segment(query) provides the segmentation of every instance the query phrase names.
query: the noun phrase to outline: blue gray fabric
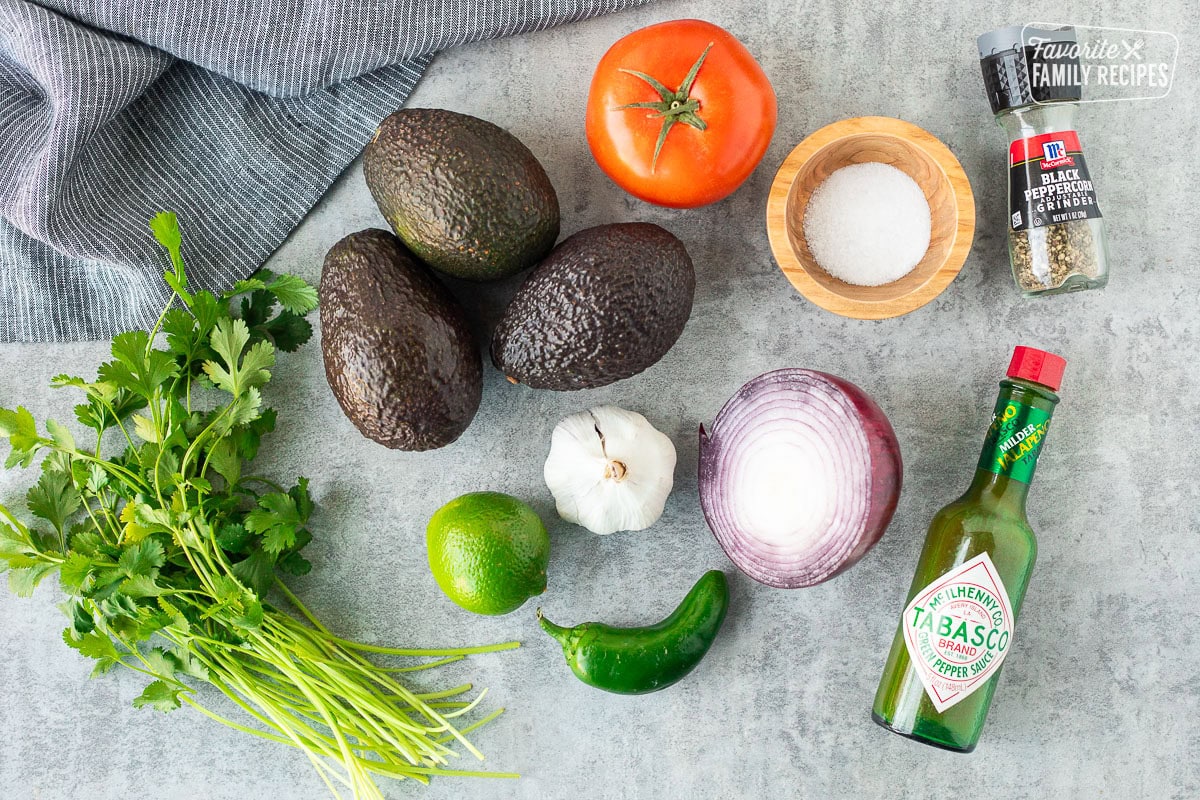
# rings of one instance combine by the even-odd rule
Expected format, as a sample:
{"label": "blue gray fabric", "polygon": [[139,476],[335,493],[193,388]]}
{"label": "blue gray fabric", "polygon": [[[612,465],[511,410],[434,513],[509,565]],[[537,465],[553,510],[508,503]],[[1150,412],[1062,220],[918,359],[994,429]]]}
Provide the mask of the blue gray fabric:
{"label": "blue gray fabric", "polygon": [[466,42],[538,29],[638,4],[646,0],[39,0],[0,0],[0,341],[92,340],[153,323],[165,300],[162,252],[147,234],[147,220],[161,208],[179,213],[192,281],[205,288],[223,288],[260,265],[361,150],[380,120],[406,100],[435,51]]}

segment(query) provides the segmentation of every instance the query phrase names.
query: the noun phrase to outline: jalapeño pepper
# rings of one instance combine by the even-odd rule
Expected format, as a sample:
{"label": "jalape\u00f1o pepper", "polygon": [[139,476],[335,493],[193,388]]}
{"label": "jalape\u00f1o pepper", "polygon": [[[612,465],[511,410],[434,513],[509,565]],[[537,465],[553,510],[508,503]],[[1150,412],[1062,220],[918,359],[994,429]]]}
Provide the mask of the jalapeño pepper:
{"label": "jalape\u00f1o pepper", "polygon": [[704,657],[716,636],[724,619],[728,604],[727,580],[723,572],[713,569],[702,576],[673,613],[659,623],[645,627],[621,628],[595,622],[584,623],[571,628],[561,627],[544,618],[539,608],[538,615],[541,627],[561,644],[566,660],[577,677],[588,685],[618,694],[644,694],[663,689],[685,677]]}

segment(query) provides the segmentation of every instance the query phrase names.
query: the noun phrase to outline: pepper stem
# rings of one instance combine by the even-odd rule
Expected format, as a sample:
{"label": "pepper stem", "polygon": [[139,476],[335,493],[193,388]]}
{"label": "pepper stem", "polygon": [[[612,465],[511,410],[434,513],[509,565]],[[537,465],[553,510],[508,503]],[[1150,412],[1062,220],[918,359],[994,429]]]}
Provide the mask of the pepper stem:
{"label": "pepper stem", "polygon": [[557,625],[545,618],[541,608],[538,608],[536,614],[540,625],[542,629],[562,645],[566,645],[570,630]]}

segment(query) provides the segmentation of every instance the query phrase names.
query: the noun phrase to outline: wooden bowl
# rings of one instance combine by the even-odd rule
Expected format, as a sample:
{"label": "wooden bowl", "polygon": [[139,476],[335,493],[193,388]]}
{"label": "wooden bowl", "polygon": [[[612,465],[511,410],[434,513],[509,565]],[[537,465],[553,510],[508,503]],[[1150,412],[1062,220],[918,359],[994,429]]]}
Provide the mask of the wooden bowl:
{"label": "wooden bowl", "polygon": [[[825,309],[844,316],[861,319],[883,319],[902,315],[925,305],[943,291],[961,270],[973,240],[975,217],[973,193],[961,165],[949,149],[929,132],[909,123],[889,117],[856,117],[828,125],[811,134],[790,153],[774,177],[767,206],[767,229],[774,257],[787,278],[803,296]],[[931,241],[924,257],[910,273],[891,283],[874,287],[851,285],[827,273],[814,259],[805,240],[803,224],[806,206],[814,190],[833,172],[850,164],[879,161],[899,168],[915,180],[924,192],[931,211]]]}

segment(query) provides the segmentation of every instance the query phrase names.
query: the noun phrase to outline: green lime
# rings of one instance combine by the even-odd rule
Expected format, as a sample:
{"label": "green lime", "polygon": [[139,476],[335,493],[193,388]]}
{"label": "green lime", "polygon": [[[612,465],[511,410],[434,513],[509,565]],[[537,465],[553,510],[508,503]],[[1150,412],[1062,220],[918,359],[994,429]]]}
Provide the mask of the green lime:
{"label": "green lime", "polygon": [[542,521],[527,504],[510,495],[494,492],[478,492],[461,496],[437,510],[428,523],[426,540],[430,569],[440,588],[454,602],[466,610],[485,615],[502,615],[516,610],[529,598],[544,592],[547,584],[546,568],[549,560],[550,540]]}

